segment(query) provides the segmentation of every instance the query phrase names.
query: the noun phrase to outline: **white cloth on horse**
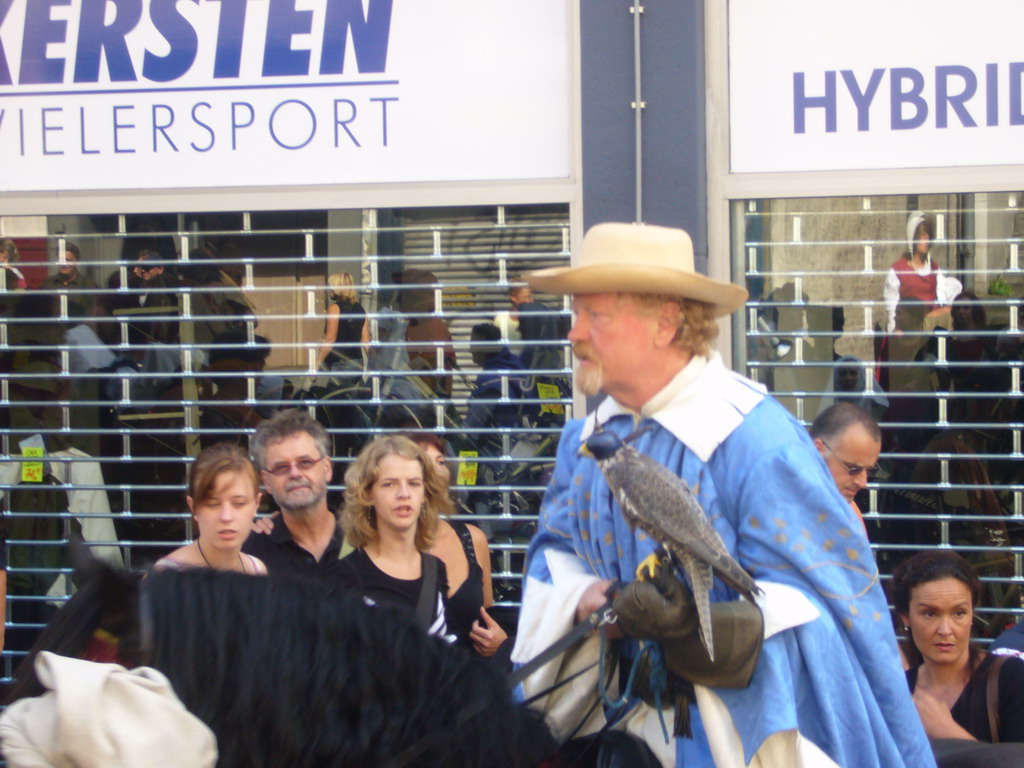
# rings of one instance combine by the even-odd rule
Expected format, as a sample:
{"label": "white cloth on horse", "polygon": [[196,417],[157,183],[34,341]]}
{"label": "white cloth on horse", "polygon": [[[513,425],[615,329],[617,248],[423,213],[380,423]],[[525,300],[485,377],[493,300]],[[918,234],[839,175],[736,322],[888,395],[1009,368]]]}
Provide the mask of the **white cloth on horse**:
{"label": "white cloth on horse", "polygon": [[117,664],[103,664],[65,657],[43,651],[37,656],[35,665],[38,678],[50,691],[42,696],[22,699],[10,705],[0,717],[0,737],[3,754],[10,768],[138,768],[214,768],[218,755],[214,733],[200,720],[183,707],[164,674],[145,666],[130,671]]}

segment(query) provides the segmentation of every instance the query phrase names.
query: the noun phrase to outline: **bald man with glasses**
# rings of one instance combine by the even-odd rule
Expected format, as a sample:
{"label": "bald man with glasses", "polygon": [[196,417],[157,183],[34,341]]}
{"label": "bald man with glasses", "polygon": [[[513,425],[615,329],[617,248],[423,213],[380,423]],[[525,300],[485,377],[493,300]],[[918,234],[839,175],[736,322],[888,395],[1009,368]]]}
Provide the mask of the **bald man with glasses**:
{"label": "bald man with glasses", "polygon": [[855,496],[864,489],[878,468],[877,462],[881,451],[881,431],[876,421],[864,410],[849,403],[837,403],[822,411],[812,424],[809,430],[813,442],[831,474],[840,493],[844,497],[863,524],[861,512],[855,501]]}

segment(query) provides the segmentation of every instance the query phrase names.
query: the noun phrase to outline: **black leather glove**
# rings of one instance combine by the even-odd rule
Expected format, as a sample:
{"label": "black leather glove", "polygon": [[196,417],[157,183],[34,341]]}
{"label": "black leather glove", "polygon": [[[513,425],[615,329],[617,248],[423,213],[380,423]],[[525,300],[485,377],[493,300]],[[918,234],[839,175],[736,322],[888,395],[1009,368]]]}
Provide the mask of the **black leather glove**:
{"label": "black leather glove", "polygon": [[691,683],[714,687],[743,688],[750,682],[763,640],[764,623],[760,608],[744,599],[726,602],[710,603],[715,659],[711,660],[700,638],[698,618],[690,589],[664,567],[659,566],[651,579],[631,582],[622,589],[613,604],[620,628],[627,634],[638,639],[657,642],[661,645],[667,668]]}

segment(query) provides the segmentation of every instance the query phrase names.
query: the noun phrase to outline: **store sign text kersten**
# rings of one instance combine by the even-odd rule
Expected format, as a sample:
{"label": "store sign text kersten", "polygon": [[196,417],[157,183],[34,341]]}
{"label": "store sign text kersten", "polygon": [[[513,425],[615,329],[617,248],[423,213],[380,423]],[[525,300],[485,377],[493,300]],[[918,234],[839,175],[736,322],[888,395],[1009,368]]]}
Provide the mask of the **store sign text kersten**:
{"label": "store sign text kersten", "polygon": [[468,182],[568,179],[572,165],[572,84],[569,22],[572,0],[523,0],[483,3],[478,0],[0,0],[0,194],[25,192]]}
{"label": "store sign text kersten", "polygon": [[[203,153],[219,148],[239,152],[269,141],[283,151],[297,151],[313,145],[336,147],[388,146],[388,121],[394,114],[396,81],[385,79],[393,0],[340,0],[323,0],[319,30],[313,28],[314,11],[296,9],[294,0],[267,0],[262,30],[246,18],[253,5],[246,0],[82,0],[72,18],[59,12],[75,11],[71,0],[27,0],[24,5],[20,55],[13,62],[0,37],[0,140],[8,153],[13,132],[19,156]],[[216,10],[216,24],[198,24],[181,10],[191,5]],[[15,0],[0,0],[0,33],[9,33]],[[32,98],[32,106],[5,107],[2,97]],[[318,31],[315,46],[303,47],[296,40],[309,40]],[[51,53],[57,47],[74,53],[62,56]],[[346,71],[346,60],[356,62],[355,72]]]}

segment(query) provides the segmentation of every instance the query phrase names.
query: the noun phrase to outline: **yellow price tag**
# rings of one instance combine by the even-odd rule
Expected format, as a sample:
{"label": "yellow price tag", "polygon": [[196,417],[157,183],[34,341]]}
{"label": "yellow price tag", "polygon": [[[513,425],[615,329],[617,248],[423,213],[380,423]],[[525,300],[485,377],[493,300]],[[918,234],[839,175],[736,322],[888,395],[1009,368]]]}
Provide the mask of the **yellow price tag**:
{"label": "yellow price tag", "polygon": [[[26,461],[21,464],[21,482],[41,483],[43,480],[44,466],[43,462]],[[28,458],[43,458],[45,455],[45,450],[41,447],[24,447],[22,455]]]}
{"label": "yellow price tag", "polygon": [[[537,382],[536,387],[539,399],[557,399],[561,396],[557,385]],[[549,403],[541,405],[541,413],[550,413],[560,415],[564,413],[564,408],[561,404],[553,403]]]}
{"label": "yellow price tag", "polygon": [[[456,484],[459,486],[475,486],[477,482],[478,462],[471,462],[463,461],[459,463]],[[478,451],[463,450],[459,452],[459,459],[471,458],[475,458],[479,456]]]}

